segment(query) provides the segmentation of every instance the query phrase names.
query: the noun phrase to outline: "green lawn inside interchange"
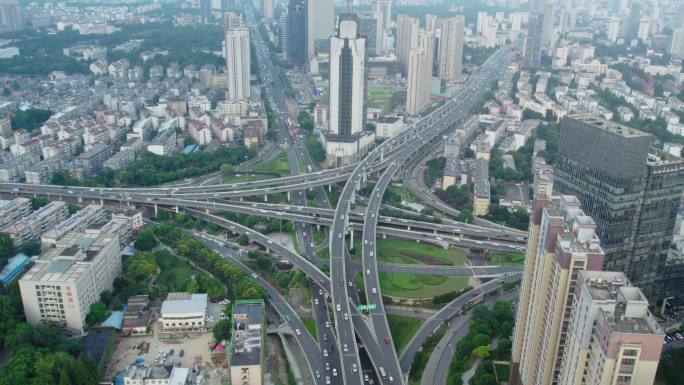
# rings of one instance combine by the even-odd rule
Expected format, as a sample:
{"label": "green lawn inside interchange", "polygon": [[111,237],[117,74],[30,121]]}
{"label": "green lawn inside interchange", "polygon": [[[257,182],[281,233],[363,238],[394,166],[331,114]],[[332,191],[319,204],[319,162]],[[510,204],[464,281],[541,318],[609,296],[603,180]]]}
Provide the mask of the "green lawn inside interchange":
{"label": "green lawn inside interchange", "polygon": [[416,203],[416,197],[404,188],[397,186],[393,186],[389,188],[389,189],[398,195],[405,201],[408,203]]}
{"label": "green lawn inside interchange", "polygon": [[408,344],[411,339],[417,332],[425,320],[418,318],[408,317],[399,315],[387,314],[387,319],[390,331],[395,348],[398,353]]}
{"label": "green lawn inside interchange", "polygon": [[288,160],[285,151],[282,151],[277,157],[266,163],[260,165],[253,169],[256,172],[267,173],[288,174],[290,173],[290,169]]}
{"label": "green lawn inside interchange", "polygon": [[[379,263],[406,264],[415,264],[455,266],[465,266],[467,259],[466,253],[462,249],[456,248],[451,248],[445,249],[439,246],[429,243],[387,238],[389,239],[377,239],[375,245]],[[355,248],[354,259],[360,260],[361,250],[361,237],[359,236],[354,239]]]}
{"label": "green lawn inside interchange", "polygon": [[457,291],[464,288],[468,285],[468,277],[462,276],[444,276],[417,274],[393,273],[379,272],[381,290],[382,294],[387,296],[411,299],[428,299],[433,297],[439,295],[456,290]]}
{"label": "green lawn inside interchange", "polygon": [[302,318],[302,321],[307,331],[312,335],[314,339],[318,339],[315,322],[312,318]]}
{"label": "green lawn inside interchange", "polygon": [[502,252],[492,252],[487,255],[487,261],[488,265],[513,266],[522,266],[524,263],[524,253]]}

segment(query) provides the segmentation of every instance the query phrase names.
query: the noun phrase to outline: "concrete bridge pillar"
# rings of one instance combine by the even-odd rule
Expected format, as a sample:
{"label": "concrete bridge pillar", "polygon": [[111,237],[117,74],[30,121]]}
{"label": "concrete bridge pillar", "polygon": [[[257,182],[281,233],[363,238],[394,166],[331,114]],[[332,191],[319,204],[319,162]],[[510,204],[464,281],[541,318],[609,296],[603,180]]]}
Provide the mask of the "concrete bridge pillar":
{"label": "concrete bridge pillar", "polygon": [[387,237],[387,235],[383,233],[382,238],[382,239],[386,239]]}
{"label": "concrete bridge pillar", "polygon": [[350,249],[351,251],[354,247],[354,231],[352,231],[354,230],[350,231],[351,240],[350,241]]}
{"label": "concrete bridge pillar", "polygon": [[243,202],[243,198],[241,195],[239,198],[240,202]]}
{"label": "concrete bridge pillar", "polygon": [[411,231],[411,226],[407,226],[407,230],[410,231]]}
{"label": "concrete bridge pillar", "polygon": [[264,196],[264,202],[268,202],[268,196],[266,193]]}
{"label": "concrete bridge pillar", "polygon": [[317,224],[316,226],[317,230],[321,231],[320,230],[320,224]]}
{"label": "concrete bridge pillar", "polygon": [[178,214],[179,212],[179,207],[177,206],[175,206],[175,213]]}
{"label": "concrete bridge pillar", "polygon": [[437,230],[433,230],[433,234],[437,234]]}
{"label": "concrete bridge pillar", "polygon": [[205,213],[208,214],[209,214],[209,209],[207,208],[205,208]]}
{"label": "concrete bridge pillar", "polygon": [[328,186],[329,193],[331,193],[332,186],[330,183]]}
{"label": "concrete bridge pillar", "polygon": [[78,198],[78,202],[81,203],[83,203],[83,198],[79,196]]}
{"label": "concrete bridge pillar", "polygon": [[154,207],[154,214],[156,218],[158,215],[158,206],[155,202]]}
{"label": "concrete bridge pillar", "polygon": [[103,198],[100,198],[100,205],[103,206],[104,205],[103,200]]}
{"label": "concrete bridge pillar", "polygon": [[289,190],[287,193],[287,198],[288,202],[292,203],[291,202],[291,193]]}

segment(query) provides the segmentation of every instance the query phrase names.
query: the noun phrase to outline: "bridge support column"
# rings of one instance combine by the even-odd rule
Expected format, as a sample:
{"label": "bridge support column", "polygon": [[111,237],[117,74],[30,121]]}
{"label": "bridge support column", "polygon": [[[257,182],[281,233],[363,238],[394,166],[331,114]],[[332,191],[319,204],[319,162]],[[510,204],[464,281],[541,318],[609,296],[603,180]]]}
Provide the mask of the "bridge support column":
{"label": "bridge support column", "polygon": [[78,202],[81,203],[83,203],[83,198],[79,196],[78,198]]}
{"label": "bridge support column", "polygon": [[103,202],[103,198],[100,198],[100,205],[103,206],[104,205]]}
{"label": "bridge support column", "polygon": [[268,202],[268,196],[266,193],[264,196],[264,202]]}
{"label": "bridge support column", "polygon": [[209,214],[209,209],[207,208],[205,208],[205,213],[208,214]]}
{"label": "bridge support column", "polygon": [[175,213],[178,214],[179,212],[179,207],[177,206],[175,206]]}
{"label": "bridge support column", "polygon": [[384,161],[384,150],[381,150],[380,156],[380,160],[381,162]]}
{"label": "bridge support column", "polygon": [[411,231],[411,226],[407,226],[407,230],[410,231]]}
{"label": "bridge support column", "polygon": [[351,239],[350,244],[350,249],[351,251],[354,247],[354,231],[353,230],[351,231],[350,232]]}
{"label": "bridge support column", "polygon": [[288,202],[292,203],[291,202],[291,193],[289,190],[287,193],[287,198]]}
{"label": "bridge support column", "polygon": [[158,215],[158,206],[155,202],[154,207],[154,214],[156,218]]}
{"label": "bridge support column", "polygon": [[433,230],[433,234],[437,234],[437,230]]}
{"label": "bridge support column", "polygon": [[319,232],[320,230],[320,224],[317,224],[316,227]]}
{"label": "bridge support column", "polygon": [[330,183],[328,186],[329,193],[331,193],[332,186]]}
{"label": "bridge support column", "polygon": [[240,202],[243,202],[243,198],[241,195],[239,198]]}
{"label": "bridge support column", "polygon": [[363,173],[362,181],[365,183],[367,182],[367,173]]}
{"label": "bridge support column", "polygon": [[383,233],[382,238],[382,239],[386,239],[387,237],[387,235]]}

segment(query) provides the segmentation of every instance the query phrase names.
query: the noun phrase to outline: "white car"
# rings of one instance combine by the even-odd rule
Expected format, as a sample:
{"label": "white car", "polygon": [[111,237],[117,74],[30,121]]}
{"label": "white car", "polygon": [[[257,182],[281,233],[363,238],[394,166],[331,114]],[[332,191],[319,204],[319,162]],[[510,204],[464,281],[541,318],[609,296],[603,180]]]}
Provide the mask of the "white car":
{"label": "white car", "polygon": [[326,328],[330,328],[331,326],[330,322],[328,321],[326,321]]}
{"label": "white car", "polygon": [[344,352],[348,352],[348,345],[346,344],[343,345],[343,350]]}
{"label": "white car", "polygon": [[315,304],[318,305],[319,303],[319,302],[318,298],[315,298]]}
{"label": "white car", "polygon": [[324,357],[327,357],[328,356],[328,352],[327,349],[324,349],[323,352]]}
{"label": "white car", "polygon": [[372,292],[373,294],[377,294],[377,289],[376,288],[372,288]]}
{"label": "white car", "polygon": [[346,313],[344,313],[344,319],[347,320],[348,320],[348,314]]}
{"label": "white car", "polygon": [[337,311],[341,311],[341,306],[342,305],[338,304],[336,306]]}
{"label": "white car", "polygon": [[333,376],[337,376],[337,372],[336,368],[333,368],[332,371]]}
{"label": "white car", "polygon": [[297,335],[301,335],[301,331],[298,329],[295,330],[295,331]]}
{"label": "white car", "polygon": [[366,274],[370,276],[370,269],[367,269],[366,273],[368,273]]}

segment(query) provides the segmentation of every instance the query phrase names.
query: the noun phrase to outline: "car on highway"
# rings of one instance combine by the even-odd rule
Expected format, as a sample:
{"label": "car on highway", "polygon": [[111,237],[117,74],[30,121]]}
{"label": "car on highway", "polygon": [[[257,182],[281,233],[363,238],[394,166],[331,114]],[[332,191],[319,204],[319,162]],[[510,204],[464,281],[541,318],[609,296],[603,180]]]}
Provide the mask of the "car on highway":
{"label": "car on highway", "polygon": [[352,366],[352,372],[357,372],[358,370],[357,364],[355,363],[353,363]]}
{"label": "car on highway", "polygon": [[389,336],[385,336],[384,339],[385,344],[389,345],[390,341]]}
{"label": "car on highway", "polygon": [[338,312],[341,311],[341,306],[342,305],[338,304],[337,303],[336,308]]}
{"label": "car on highway", "polygon": [[316,378],[320,378],[321,376],[320,372],[319,370],[315,370],[315,374]]}
{"label": "car on highway", "polygon": [[344,319],[347,320],[348,320],[348,314],[346,313],[344,313]]}

